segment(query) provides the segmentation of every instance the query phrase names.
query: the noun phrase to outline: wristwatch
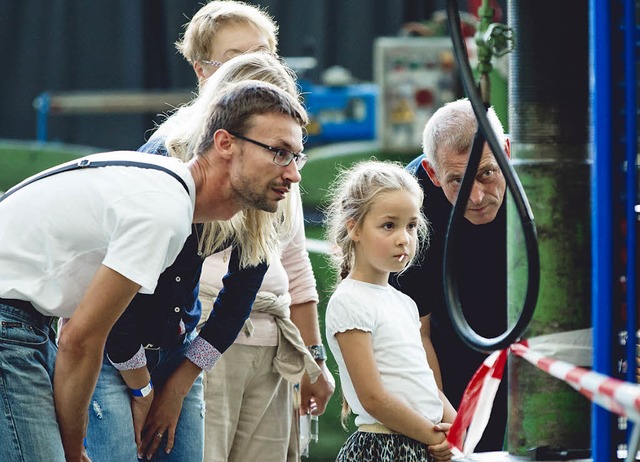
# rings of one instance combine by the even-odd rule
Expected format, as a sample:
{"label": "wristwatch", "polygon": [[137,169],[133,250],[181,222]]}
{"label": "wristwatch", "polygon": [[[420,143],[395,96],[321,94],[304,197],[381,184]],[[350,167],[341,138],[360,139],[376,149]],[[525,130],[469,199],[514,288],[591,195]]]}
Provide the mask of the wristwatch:
{"label": "wristwatch", "polygon": [[321,344],[317,345],[315,345],[307,346],[307,348],[311,354],[314,360],[319,360],[326,361],[327,357],[326,351],[325,347]]}

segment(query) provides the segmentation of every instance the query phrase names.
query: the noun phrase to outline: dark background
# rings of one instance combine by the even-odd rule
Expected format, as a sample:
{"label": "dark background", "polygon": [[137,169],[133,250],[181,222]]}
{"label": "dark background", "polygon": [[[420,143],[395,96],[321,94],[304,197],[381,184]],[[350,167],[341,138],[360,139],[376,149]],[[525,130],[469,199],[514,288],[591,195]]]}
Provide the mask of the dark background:
{"label": "dark background", "polygon": [[[174,45],[184,25],[202,5],[202,0],[4,0],[0,4],[0,61],[2,68],[0,138],[31,140],[36,138],[36,112],[32,106],[34,98],[43,92],[65,92],[83,90],[156,90],[195,89],[196,83],[192,69],[176,51]],[[280,55],[285,56],[314,56],[319,66],[305,76],[317,83],[321,71],[334,64],[349,69],[358,81],[371,81],[373,42],[376,37],[398,35],[401,25],[409,21],[428,19],[433,11],[444,8],[445,1],[387,0],[264,0],[249,2],[265,7],[280,25]],[[140,145],[158,119],[155,114],[90,115],[84,114],[49,117],[48,140],[113,149],[131,149]],[[460,1],[461,10],[467,2]]]}

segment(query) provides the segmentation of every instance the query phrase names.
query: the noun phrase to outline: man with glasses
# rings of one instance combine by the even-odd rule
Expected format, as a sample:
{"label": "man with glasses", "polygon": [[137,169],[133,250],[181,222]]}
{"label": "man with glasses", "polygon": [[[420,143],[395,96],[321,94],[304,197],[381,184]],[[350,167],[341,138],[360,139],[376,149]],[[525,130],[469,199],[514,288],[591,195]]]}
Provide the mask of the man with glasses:
{"label": "man with glasses", "polygon": [[[268,267],[263,264],[250,268],[239,264],[247,252],[246,246],[238,245],[228,251],[229,241],[209,245],[209,224],[194,230],[174,264],[161,275],[154,295],[137,295],[109,335],[104,362],[93,402],[100,404],[121,389],[123,377],[129,368],[141,366],[131,359],[140,352],[141,344],[150,367],[156,356],[165,358],[151,371],[155,386],[157,376],[159,384],[193,383],[186,397],[168,392],[176,387],[165,386],[156,394],[142,433],[137,423],[138,446],[143,455],[156,454],[155,458],[167,458],[162,452],[170,450],[172,460],[201,460],[203,432],[203,376],[191,377],[180,368],[175,360],[196,334],[196,325],[202,316],[203,328],[199,335],[212,339],[216,352],[202,356],[206,362],[206,377],[228,369],[213,364],[236,361],[228,353],[222,356],[237,339],[245,335],[237,335],[249,315],[257,290],[264,291],[260,283]],[[248,17],[256,14],[257,8],[238,2],[209,2],[194,16],[185,33],[184,46],[191,50],[203,48],[202,41],[225,31],[229,25],[251,23]],[[306,285],[305,291],[290,285],[297,291],[292,297],[291,316],[307,346],[322,345],[317,316],[317,292],[302,233],[302,242],[294,242],[297,252],[305,258],[296,262],[297,268],[296,285]],[[94,462],[113,459],[114,452],[125,449],[130,452],[128,439],[113,431],[113,423],[128,419],[127,428],[132,428],[131,411],[123,408],[129,401],[126,394],[119,392],[118,413],[98,413],[91,409],[87,445],[88,452]],[[307,157],[279,139],[273,131],[255,135],[253,130],[236,129],[230,130],[231,141],[248,154],[267,157],[270,153],[276,165],[302,168]],[[190,153],[175,152],[165,144],[166,134],[180,145],[187,145],[198,134],[189,125],[180,123],[167,132],[169,118],[140,151],[189,159]],[[203,259],[213,253],[223,254],[221,263],[224,288],[215,300],[198,301],[200,275],[212,265],[203,265]],[[313,413],[321,414],[334,389],[333,380],[322,358],[317,357],[323,375],[312,384],[302,383],[309,403],[313,399]],[[297,96],[296,86],[290,73],[270,54],[254,53],[265,58],[239,58],[227,64],[238,67],[237,60],[269,62],[259,75],[275,74],[281,77],[275,83]],[[206,56],[227,60],[234,53],[260,47],[260,42],[241,48],[229,33],[225,38],[224,53],[218,53],[218,48],[209,46]],[[223,437],[220,431],[207,431],[207,447],[220,448],[212,438]],[[211,404],[206,415],[208,423],[221,408]],[[247,184],[237,193],[251,198],[252,184]],[[281,422],[292,422],[285,415],[286,409],[280,407],[278,414]],[[277,194],[286,193],[281,184],[273,184],[270,189]],[[299,202],[299,191],[293,187],[287,194]],[[294,219],[278,211],[277,216],[286,220],[278,229]],[[260,334],[262,324],[254,319],[253,331]],[[271,258],[271,267],[280,265],[280,257]],[[246,137],[261,144],[257,147],[238,136]],[[249,26],[269,33],[268,26]],[[198,100],[207,99],[202,85]],[[217,65],[207,67],[210,73],[221,69]],[[210,387],[210,393],[221,391],[222,387]],[[154,312],[153,322],[143,313]],[[212,89],[225,81],[219,78]],[[193,26],[197,31],[197,36],[189,32]],[[215,35],[206,31],[215,26]],[[304,228],[300,212],[300,228]],[[196,72],[205,68],[196,65]],[[246,235],[251,239],[252,233],[247,230]],[[257,16],[264,19],[264,12]],[[139,319],[146,319],[140,326]]]}
{"label": "man with glasses", "polygon": [[[301,156],[303,128],[309,120],[299,101],[271,84],[250,81],[232,85],[213,99],[204,118],[192,161],[184,164],[174,159],[124,152],[97,154],[76,163],[81,168],[62,170],[18,185],[6,194],[0,204],[0,372],[1,411],[5,418],[0,421],[0,446],[5,460],[26,460],[75,461],[88,460],[83,443],[90,406],[95,413],[106,417],[119,402],[89,403],[102,362],[105,340],[112,326],[138,292],[153,293],[160,273],[173,262],[191,231],[191,224],[231,219],[239,212],[255,208],[272,212],[301,178],[294,157],[287,153],[288,165],[279,165],[259,147],[248,148],[228,131],[240,132]],[[214,342],[205,332],[188,345],[177,359],[178,379],[166,384],[163,390],[186,397],[195,377],[218,358]],[[129,415],[146,412],[155,394],[147,366],[126,369],[121,387],[132,396]],[[135,460],[137,449],[126,436],[120,444],[133,450],[124,458],[115,451],[105,456],[113,460]],[[54,317],[68,318],[61,329],[57,348],[52,327]],[[271,222],[255,237],[270,242],[276,238]],[[146,429],[160,440],[164,428]],[[268,253],[256,254],[255,264],[269,259]],[[143,349],[131,362],[146,360]],[[252,289],[257,289],[262,279],[259,271]],[[147,312],[149,322],[153,322],[154,310]]]}
{"label": "man with glasses", "polygon": [[273,153],[274,154],[273,161],[278,165],[283,166],[287,166],[291,161],[295,161],[299,170],[306,164],[308,157],[302,153],[295,153],[282,148],[276,148],[234,132],[228,132],[232,135],[238,138],[263,148]]}

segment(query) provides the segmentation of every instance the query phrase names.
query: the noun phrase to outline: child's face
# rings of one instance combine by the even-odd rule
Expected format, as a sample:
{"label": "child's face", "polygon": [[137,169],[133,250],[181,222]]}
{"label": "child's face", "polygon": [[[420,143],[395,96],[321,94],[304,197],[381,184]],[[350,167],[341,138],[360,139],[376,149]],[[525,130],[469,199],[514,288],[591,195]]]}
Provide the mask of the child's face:
{"label": "child's face", "polygon": [[356,257],[352,277],[370,283],[386,285],[390,272],[397,272],[402,270],[413,257],[416,249],[418,216],[420,212],[418,198],[406,191],[402,190],[381,194],[376,198],[373,205],[365,217],[361,226],[352,231],[352,237],[356,244]]}

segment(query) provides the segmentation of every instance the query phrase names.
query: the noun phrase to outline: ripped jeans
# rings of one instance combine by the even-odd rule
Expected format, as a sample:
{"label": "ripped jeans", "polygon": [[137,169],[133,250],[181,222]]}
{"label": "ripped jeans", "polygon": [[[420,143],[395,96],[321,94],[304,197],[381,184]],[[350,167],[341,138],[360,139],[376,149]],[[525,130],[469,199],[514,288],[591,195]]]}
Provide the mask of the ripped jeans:
{"label": "ripped jeans", "polygon": [[[110,362],[105,355],[101,371],[89,409],[89,423],[87,433],[87,452],[92,462],[113,461],[138,462],[130,403],[130,393],[118,370]],[[169,456],[164,452],[166,440],[161,443],[152,460],[157,461],[199,461],[203,460],[204,408],[202,378],[200,373],[184,400],[176,431],[175,445]],[[184,358],[183,353],[195,337],[197,333],[191,332],[183,343],[172,348],[146,351],[147,363],[155,387],[160,388]]]}

